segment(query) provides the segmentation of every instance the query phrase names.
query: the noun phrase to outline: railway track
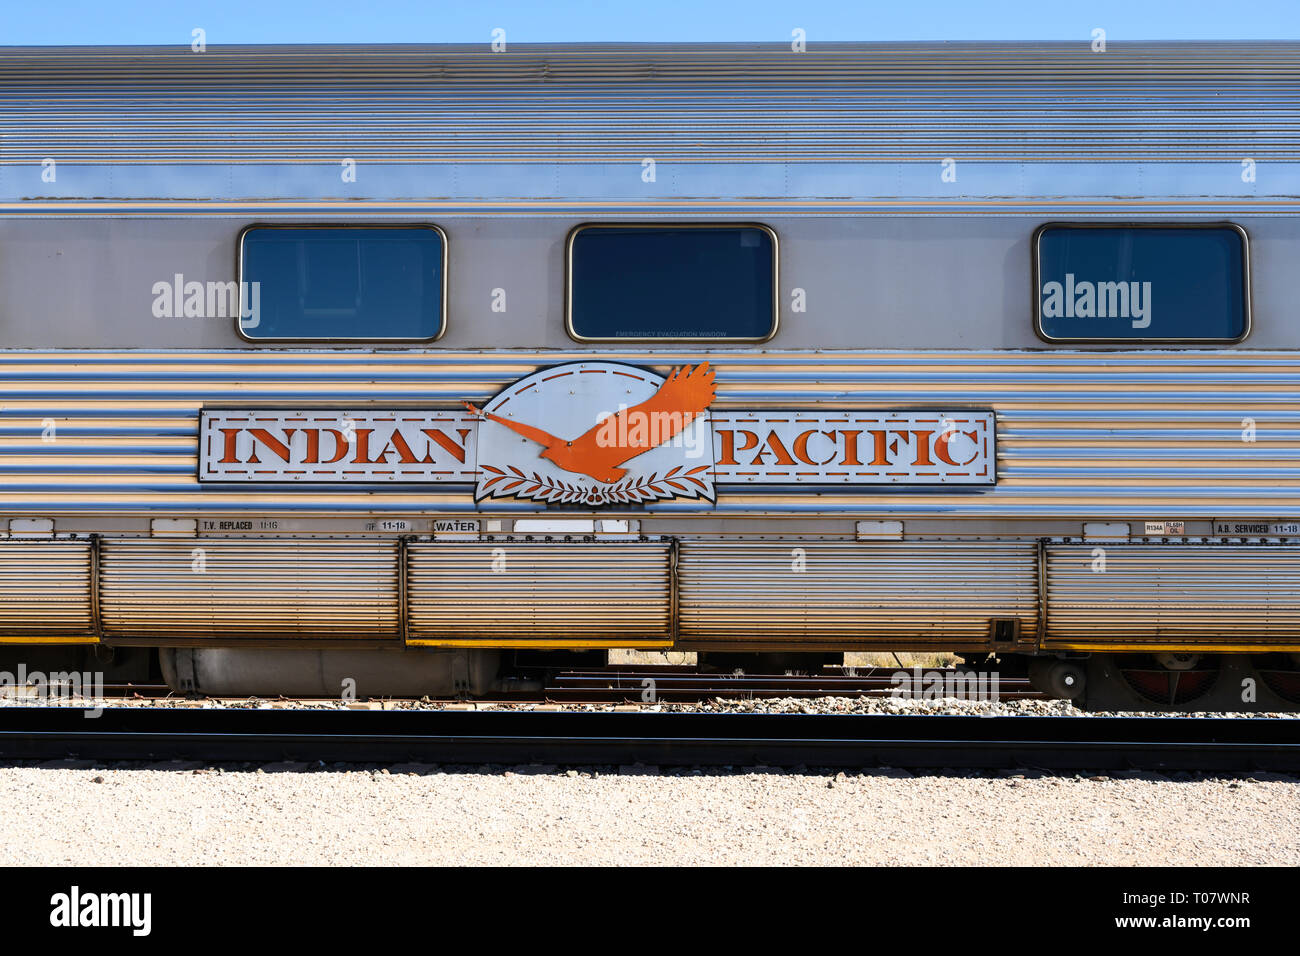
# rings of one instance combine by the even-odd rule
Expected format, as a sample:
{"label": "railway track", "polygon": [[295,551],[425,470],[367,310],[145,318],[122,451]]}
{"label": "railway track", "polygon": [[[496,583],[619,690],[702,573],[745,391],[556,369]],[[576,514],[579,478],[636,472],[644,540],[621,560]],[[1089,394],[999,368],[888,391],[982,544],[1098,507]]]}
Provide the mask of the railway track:
{"label": "railway track", "polygon": [[1300,771],[1300,719],[1231,719],[1163,717],[1016,717],[539,712],[206,710],[110,707],[94,720],[70,707],[0,707],[0,761],[46,760],[70,757],[93,760],[312,761],[365,763],[508,764],[871,767],[1078,770]]}
{"label": "railway track", "polygon": [[[638,667],[611,665],[602,667],[576,668],[548,675],[537,689],[496,692],[490,700],[515,702],[602,703],[688,702],[719,698],[731,699],[847,697],[887,697],[894,694],[898,685],[894,678],[902,668],[829,668],[813,674],[738,674],[705,672],[689,665],[658,665]],[[1000,676],[995,687],[985,674],[968,674],[949,668],[925,670],[951,689],[960,686],[961,693],[975,699],[1047,699],[1022,676]],[[162,699],[173,695],[165,684],[104,684],[103,697]]]}
{"label": "railway track", "polygon": [[[686,701],[716,698],[767,698],[778,697],[811,698],[827,696],[852,697],[889,697],[900,687],[894,676],[901,671],[910,675],[914,672],[900,668],[831,668],[815,674],[732,674],[703,672],[689,666],[662,665],[650,667],[611,666],[563,671],[548,681],[542,695],[554,701]],[[924,670],[945,686],[976,699],[1046,699],[1046,695],[1032,688],[1026,677],[999,677],[996,686],[983,674],[961,672],[951,668]]]}
{"label": "railway track", "polygon": [[[497,702],[614,703],[689,702],[718,698],[733,699],[847,697],[888,697],[895,693],[897,668],[829,668],[814,674],[738,674],[705,672],[689,665],[657,665],[638,667],[612,665],[601,667],[577,668],[546,675],[534,688],[494,692],[489,699]],[[1032,688],[1024,676],[1000,676],[995,687],[985,674],[967,674],[950,668],[925,670],[950,690],[960,686],[960,693],[946,696],[966,696],[972,699],[1046,699],[1046,695]],[[177,698],[165,684],[131,683],[108,683],[101,688],[104,699],[156,699]],[[22,690],[10,688],[3,696],[22,696]]]}

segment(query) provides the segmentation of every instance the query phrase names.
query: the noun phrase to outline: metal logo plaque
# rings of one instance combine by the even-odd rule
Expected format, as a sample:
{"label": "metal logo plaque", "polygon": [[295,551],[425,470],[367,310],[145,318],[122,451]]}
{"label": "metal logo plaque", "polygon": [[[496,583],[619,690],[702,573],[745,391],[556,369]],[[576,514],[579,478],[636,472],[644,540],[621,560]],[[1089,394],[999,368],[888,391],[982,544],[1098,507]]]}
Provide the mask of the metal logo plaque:
{"label": "metal logo plaque", "polygon": [[513,383],[480,408],[465,402],[462,410],[203,410],[200,423],[199,479],[206,482],[414,483],[472,485],[476,501],[509,498],[593,506],[671,500],[715,501],[718,486],[791,485],[982,485],[996,482],[995,415],[990,411],[718,411],[711,408],[715,395],[714,370],[706,363],[677,367],[664,375],[618,362],[578,362],[545,369]]}

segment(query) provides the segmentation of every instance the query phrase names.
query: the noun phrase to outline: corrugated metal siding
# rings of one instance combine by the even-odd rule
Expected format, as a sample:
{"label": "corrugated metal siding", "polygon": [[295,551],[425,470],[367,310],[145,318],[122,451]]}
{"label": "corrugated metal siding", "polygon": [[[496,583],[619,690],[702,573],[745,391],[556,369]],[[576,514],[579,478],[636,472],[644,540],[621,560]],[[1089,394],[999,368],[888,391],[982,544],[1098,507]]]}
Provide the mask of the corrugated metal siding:
{"label": "corrugated metal siding", "polygon": [[[997,412],[998,484],[989,490],[889,495],[832,489],[820,492],[721,490],[715,509],[673,504],[657,510],[705,517],[763,514],[851,516],[1231,518],[1300,516],[1300,358],[1295,353],[1242,351],[1078,352],[942,351],[910,353],[700,352],[602,352],[602,358],[664,368],[707,359],[717,367],[718,408],[828,409],[991,408]],[[468,488],[341,486],[312,489],[202,488],[197,481],[197,416],[200,405],[382,407],[392,403],[458,409],[461,399],[480,402],[541,366],[589,358],[589,353],[467,352],[315,352],[274,350],[261,352],[0,352],[0,514],[249,512],[319,514],[469,513],[477,511]],[[55,421],[57,441],[42,440],[47,417]],[[1245,419],[1255,423],[1255,441],[1242,440]]]}
{"label": "corrugated metal siding", "polygon": [[742,642],[748,644],[796,642],[850,644],[931,642],[936,646],[989,642],[992,619],[1018,619],[1021,640],[1032,644],[1036,635],[1038,590],[1037,549],[1033,543],[909,542],[715,542],[683,541],[679,558],[680,639],[687,644]]}
{"label": "corrugated metal siding", "polygon": [[648,542],[570,543],[479,542],[412,543],[408,549],[409,644],[470,641],[499,646],[574,644],[667,643],[671,638],[670,548],[666,543]]}
{"label": "corrugated metal siding", "polygon": [[[1091,647],[1151,644],[1188,645],[1295,645],[1300,639],[1300,545],[1103,544],[1086,546],[1056,545],[1047,547],[1047,617],[1044,647],[1085,645]],[[1104,571],[1097,571],[1095,547],[1104,551]]]}
{"label": "corrugated metal siding", "polygon": [[91,546],[85,541],[33,541],[9,540],[0,542],[0,637],[66,638],[72,641],[93,639],[91,588]]}
{"label": "corrugated metal siding", "polygon": [[[1038,640],[1039,555],[1035,542],[926,541],[922,542],[769,541],[682,539],[676,561],[679,642],[686,647],[809,645],[973,647],[988,644],[991,620],[1018,620],[1021,649]],[[169,643],[274,640],[395,640],[400,635],[398,545],[390,539],[104,539],[99,553],[100,606],[106,639]],[[672,640],[672,550],[668,542],[421,542],[409,543],[406,588],[410,643],[497,646],[655,646]],[[1295,648],[1300,645],[1300,544],[1049,544],[1046,549],[1046,628],[1041,647],[1090,650]],[[92,545],[84,540],[0,541],[0,638],[78,642],[94,639],[91,590]],[[1097,547],[1104,550],[1104,570],[1097,570]]]}
{"label": "corrugated metal siding", "polygon": [[1111,44],[1104,54],[1092,53],[1088,44],[817,44],[800,54],[787,46],[517,47],[498,55],[483,45],[434,48],[212,48],[200,55],[186,49],[10,50],[0,53],[0,164],[81,163],[159,163],[340,162],[515,162],[724,160],[729,162],[935,159],[994,160],[1106,158],[1293,159],[1300,144],[1300,43]]}
{"label": "corrugated metal siding", "polygon": [[399,636],[397,543],[391,540],[128,539],[103,540],[100,555],[100,604],[105,638],[148,638],[179,641],[254,638],[396,640]]}

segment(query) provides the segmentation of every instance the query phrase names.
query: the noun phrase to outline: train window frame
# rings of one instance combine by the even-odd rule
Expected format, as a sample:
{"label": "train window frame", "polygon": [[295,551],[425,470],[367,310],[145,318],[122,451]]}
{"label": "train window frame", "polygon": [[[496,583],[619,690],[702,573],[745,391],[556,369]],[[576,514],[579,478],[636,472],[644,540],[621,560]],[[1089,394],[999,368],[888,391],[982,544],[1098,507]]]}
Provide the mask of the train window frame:
{"label": "train window frame", "polygon": [[[1040,224],[1031,235],[1031,304],[1033,330],[1038,338],[1047,344],[1081,344],[1173,346],[1198,344],[1226,347],[1242,343],[1253,331],[1250,237],[1246,229],[1238,223],[1227,221],[1107,221],[1089,220],[1085,221],[1052,221]],[[1047,335],[1042,328],[1042,314],[1040,244],[1043,233],[1052,228],[1087,229],[1229,229],[1237,234],[1242,246],[1242,332],[1234,338],[1220,337],[1209,338],[1179,337],[1143,338],[1133,337],[1055,337]]]}
{"label": "train window frame", "polygon": [[335,343],[411,343],[433,344],[444,337],[449,326],[449,239],[445,228],[434,223],[405,221],[369,221],[353,223],[322,222],[253,222],[240,229],[235,241],[236,280],[242,293],[244,277],[244,247],[246,236],[255,230],[278,229],[347,230],[396,229],[423,229],[431,231],[439,237],[441,248],[441,263],[440,303],[437,332],[433,335],[421,337],[391,337],[371,335],[343,336],[254,336],[247,334],[242,324],[242,315],[235,315],[235,332],[242,340],[254,345],[272,345],[279,343],[312,342]]}
{"label": "train window frame", "polygon": [[[780,290],[780,240],[776,231],[766,224],[752,221],[710,221],[706,222],[658,221],[653,222],[617,220],[613,221],[587,221],[572,227],[566,237],[564,256],[564,318],[565,330],[571,339],[582,344],[606,343],[724,343],[749,345],[770,342],[780,330],[781,305]],[[772,271],[772,311],[770,328],[767,334],[758,337],[724,336],[584,336],[575,329],[573,323],[573,275],[574,243],[578,235],[589,229],[757,229],[765,233],[771,241]]]}

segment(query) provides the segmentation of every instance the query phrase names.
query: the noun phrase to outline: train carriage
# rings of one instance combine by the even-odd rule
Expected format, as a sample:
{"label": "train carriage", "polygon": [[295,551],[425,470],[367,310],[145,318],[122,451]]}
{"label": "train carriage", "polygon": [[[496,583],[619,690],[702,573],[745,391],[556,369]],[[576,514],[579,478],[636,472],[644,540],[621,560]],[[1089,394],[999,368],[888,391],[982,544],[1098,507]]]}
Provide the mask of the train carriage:
{"label": "train carriage", "polygon": [[86,663],[134,678],[160,672],[175,689],[222,694],[360,694],[493,693],[522,661],[543,665],[618,648],[679,649],[724,666],[821,665],[848,651],[949,651],[1027,668],[1040,689],[1094,707],[1292,710],[1300,701],[1300,335],[1294,280],[1300,256],[1300,44],[993,44],[651,45],[0,49],[0,638],[9,661]]}

